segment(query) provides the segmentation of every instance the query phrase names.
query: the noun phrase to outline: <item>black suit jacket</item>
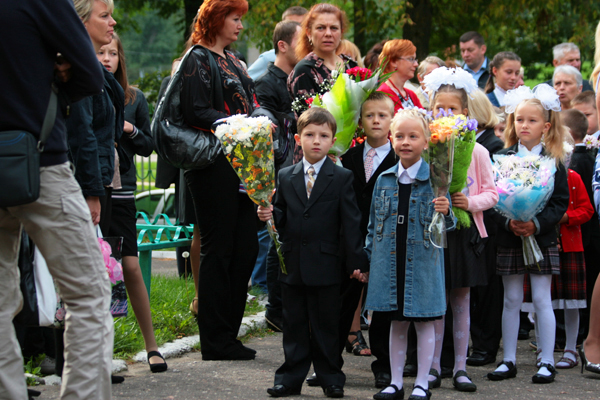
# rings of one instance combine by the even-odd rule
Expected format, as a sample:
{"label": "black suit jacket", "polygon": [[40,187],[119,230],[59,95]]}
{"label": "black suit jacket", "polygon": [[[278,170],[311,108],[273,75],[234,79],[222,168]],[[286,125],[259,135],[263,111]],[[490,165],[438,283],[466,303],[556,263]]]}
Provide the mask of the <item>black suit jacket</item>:
{"label": "black suit jacket", "polygon": [[[544,209],[536,215],[540,228],[540,233],[534,236],[540,247],[546,247],[557,244],[557,231],[556,226],[564,214],[567,210],[569,202],[569,192],[566,169],[562,161],[558,166],[555,175],[554,190]],[[522,240],[511,231],[507,226],[508,219],[497,213],[492,216],[498,225],[498,229],[497,242],[500,246],[513,248],[522,246]],[[518,151],[518,143],[508,148],[502,150],[497,154],[516,154]],[[545,155],[543,149],[541,155]]]}
{"label": "black suit jacket", "polygon": [[354,176],[353,188],[361,214],[361,218],[360,229],[364,239],[366,238],[369,219],[373,191],[376,180],[381,173],[394,166],[399,161],[392,147],[385,158],[374,172],[368,183],[366,180],[363,155],[365,145],[363,143],[348,150],[342,157],[342,162],[343,166],[353,172]]}
{"label": "black suit jacket", "polygon": [[280,170],[274,204],[274,217],[276,226],[279,232],[288,275],[280,273],[279,280],[290,285],[325,286],[341,283],[342,275],[340,259],[344,250],[346,261],[346,273],[350,274],[354,269],[368,270],[368,261],[363,249],[364,242],[360,233],[360,214],[352,186],[353,177],[351,172],[334,164],[330,159],[326,158],[317,176],[310,198],[307,198],[303,166],[302,162]]}
{"label": "black suit jacket", "polygon": [[[594,166],[595,160],[585,146],[576,146],[573,152],[569,166],[569,168],[578,173],[581,177],[591,202],[591,204],[594,204],[593,192],[592,187],[592,183],[594,172]],[[600,233],[600,226],[598,220],[598,215],[594,206],[594,213],[591,219],[587,222],[581,225],[582,239],[584,247],[588,245],[590,241],[590,235],[593,233],[597,237]]]}

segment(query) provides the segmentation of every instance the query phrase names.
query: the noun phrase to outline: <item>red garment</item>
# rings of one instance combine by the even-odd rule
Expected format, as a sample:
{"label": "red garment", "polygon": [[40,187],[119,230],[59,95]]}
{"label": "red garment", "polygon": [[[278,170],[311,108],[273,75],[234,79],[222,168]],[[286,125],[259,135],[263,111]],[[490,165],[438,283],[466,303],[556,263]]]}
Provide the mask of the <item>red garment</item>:
{"label": "red garment", "polygon": [[[402,103],[400,98],[396,91],[391,86],[384,82],[377,90],[389,94],[394,103],[394,115],[399,109],[403,109]],[[423,107],[417,95],[412,91],[404,87],[406,93],[416,107],[423,108]]]}
{"label": "red garment", "polygon": [[582,242],[581,229],[580,225],[590,220],[594,211],[589,199],[586,189],[579,174],[573,170],[569,169],[567,173],[570,199],[567,214],[569,218],[567,223],[560,225],[560,239],[563,252],[578,252],[584,250]]}

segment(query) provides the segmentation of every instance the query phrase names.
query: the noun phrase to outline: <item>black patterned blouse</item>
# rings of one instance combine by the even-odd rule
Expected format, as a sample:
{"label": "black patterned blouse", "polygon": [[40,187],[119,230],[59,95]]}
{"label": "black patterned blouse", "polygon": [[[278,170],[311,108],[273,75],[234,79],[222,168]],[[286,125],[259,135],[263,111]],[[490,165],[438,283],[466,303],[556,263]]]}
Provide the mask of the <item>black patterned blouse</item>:
{"label": "black patterned blouse", "polygon": [[198,129],[209,131],[213,123],[217,120],[231,115],[240,114],[250,115],[259,105],[256,99],[254,83],[239,60],[230,51],[225,51],[226,58],[214,52],[211,52],[219,68],[224,105],[213,105],[211,95],[211,77],[210,64],[206,50],[193,52],[182,67],[183,71],[181,99],[181,104],[184,117],[188,124]]}
{"label": "black patterned blouse", "polygon": [[[304,101],[316,94],[323,94],[329,90],[334,80],[332,80],[332,72],[325,64],[323,59],[318,57],[314,52],[311,52],[298,63],[288,77],[288,88],[292,101],[294,102],[293,107],[297,117],[309,107]],[[347,56],[342,54],[341,56],[344,61],[344,69],[346,70],[358,66],[357,63]]]}

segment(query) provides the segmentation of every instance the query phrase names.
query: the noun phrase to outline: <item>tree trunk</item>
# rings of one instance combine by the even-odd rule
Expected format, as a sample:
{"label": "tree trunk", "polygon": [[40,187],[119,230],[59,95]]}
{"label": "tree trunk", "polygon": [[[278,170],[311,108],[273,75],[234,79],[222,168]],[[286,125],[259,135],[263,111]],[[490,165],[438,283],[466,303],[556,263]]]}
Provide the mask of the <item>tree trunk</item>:
{"label": "tree trunk", "polygon": [[403,38],[406,39],[411,40],[417,48],[417,57],[422,61],[429,53],[429,42],[432,30],[433,8],[430,0],[413,0],[412,3],[413,6],[407,9],[407,13],[414,24],[406,24],[403,29]]}
{"label": "tree trunk", "polygon": [[185,20],[184,40],[187,40],[191,32],[190,27],[193,21],[197,14],[199,9],[203,2],[203,0],[197,1],[199,0],[184,0]]}
{"label": "tree trunk", "polygon": [[365,0],[354,0],[354,44],[361,50],[361,54],[365,55],[367,50],[365,40],[365,30],[366,26],[365,15]]}

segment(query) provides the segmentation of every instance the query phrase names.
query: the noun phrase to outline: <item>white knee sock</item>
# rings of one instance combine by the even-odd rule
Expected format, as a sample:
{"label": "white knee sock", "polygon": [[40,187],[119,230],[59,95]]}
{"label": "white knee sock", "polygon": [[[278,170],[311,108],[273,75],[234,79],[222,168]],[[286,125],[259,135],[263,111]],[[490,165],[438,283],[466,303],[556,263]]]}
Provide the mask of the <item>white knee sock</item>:
{"label": "white knee sock", "polygon": [[[516,353],[519,323],[519,314],[523,299],[523,275],[507,275],[502,277],[504,286],[504,305],[502,319],[502,327],[503,347],[504,351],[503,356],[504,361],[516,363]],[[505,372],[509,369],[504,365],[502,365],[495,370]]]}
{"label": "white knee sock", "polygon": [[[403,385],[403,373],[406,357],[407,344],[408,342],[407,333],[410,323],[405,321],[392,321],[391,323],[389,348],[390,356],[391,376],[392,374],[391,384],[396,385],[400,390]],[[393,393],[396,391],[393,388],[389,387],[383,390],[386,393]]]}
{"label": "white knee sock", "polygon": [[[580,317],[579,313],[579,309],[565,309],[564,312],[566,339],[565,350],[570,350],[576,353],[576,343],[578,334]],[[572,360],[576,362],[576,356],[571,353],[564,352],[563,356]],[[560,363],[556,365],[564,366],[568,366],[568,363]]]}
{"label": "white knee sock", "polygon": [[[417,346],[418,368],[417,376],[415,382],[415,386],[420,386],[427,390],[428,388],[428,381],[429,371],[431,367],[434,354],[435,344],[435,333],[434,322],[417,322],[415,325],[417,336]],[[419,389],[414,389],[413,394],[424,397],[425,393]]]}
{"label": "white knee sock", "polygon": [[[530,275],[532,292],[532,298],[534,307],[536,314],[536,325],[538,326],[539,338],[538,345],[542,350],[541,354],[542,358],[541,362],[554,366],[554,358],[553,354],[555,342],[555,336],[556,322],[551,301],[551,291],[552,275]],[[550,375],[550,372],[544,367],[537,372],[544,375]]]}

